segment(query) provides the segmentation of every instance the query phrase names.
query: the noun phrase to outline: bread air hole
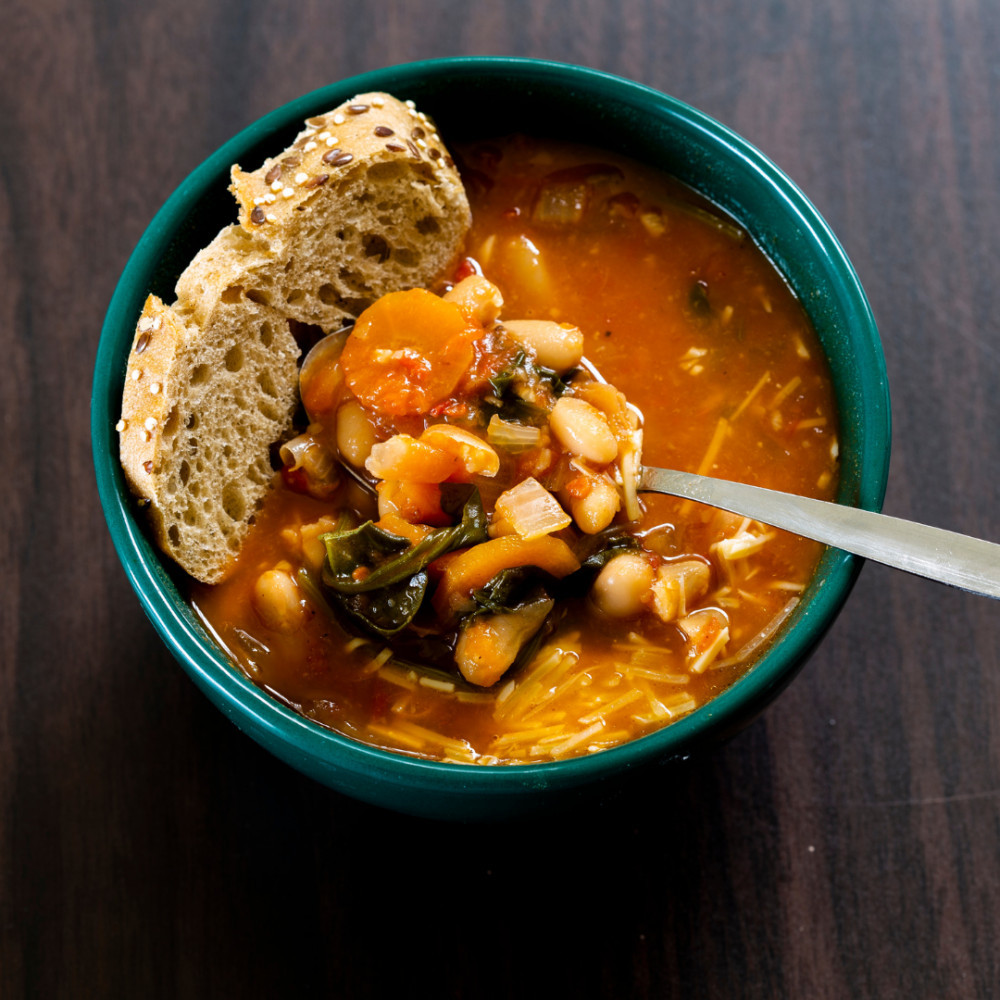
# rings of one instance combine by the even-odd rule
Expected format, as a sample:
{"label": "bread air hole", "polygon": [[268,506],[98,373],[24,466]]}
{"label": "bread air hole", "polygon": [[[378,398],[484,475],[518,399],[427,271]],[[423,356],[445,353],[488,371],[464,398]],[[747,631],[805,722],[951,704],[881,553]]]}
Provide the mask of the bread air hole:
{"label": "bread air hole", "polygon": [[332,306],[338,304],[338,297],[336,289],[332,284],[327,283],[320,286],[317,293],[320,300],[324,305]]}
{"label": "bread air hole", "polygon": [[286,297],[286,301],[290,306],[298,303],[304,299],[306,294],[304,290],[298,289],[293,289]]}
{"label": "bread air hole", "polygon": [[258,410],[264,417],[271,421],[278,422],[281,416],[280,412],[277,406],[270,402],[262,399],[258,401]]}
{"label": "bread air hole", "polygon": [[167,532],[168,538],[171,544],[175,547],[180,547],[180,532],[178,527],[175,523],[169,526]]}
{"label": "bread air hole", "polygon": [[233,285],[226,288],[221,295],[221,302],[228,304],[236,304],[240,302],[244,291],[242,287],[238,285]]}
{"label": "bread air hole", "polygon": [[200,364],[193,369],[190,378],[190,384],[194,386],[201,385],[208,381],[211,373],[210,365],[204,364]]}
{"label": "bread air hole", "polygon": [[225,512],[233,521],[238,522],[242,520],[246,511],[245,501],[239,485],[235,483],[229,483],[224,488],[222,492],[222,505]]}
{"label": "bread air hole", "polygon": [[362,238],[363,248],[365,257],[377,257],[380,263],[384,263],[391,257],[391,250],[385,238],[378,234],[365,234]]}
{"label": "bread air hole", "polygon": [[258,374],[257,381],[260,388],[266,395],[273,398],[277,398],[278,392],[271,373],[265,370]]}
{"label": "bread air hole", "polygon": [[416,228],[419,233],[426,236],[440,232],[440,226],[438,220],[431,216],[427,216],[417,221]]}
{"label": "bread air hole", "polygon": [[227,351],[224,361],[226,369],[231,372],[237,372],[242,369],[244,362],[244,354],[241,346],[237,344],[232,347]]}
{"label": "bread air hole", "polygon": [[258,304],[269,305],[271,304],[271,296],[267,291],[260,289],[251,289],[246,292],[246,297],[250,300]]}
{"label": "bread air hole", "polygon": [[418,261],[416,252],[412,249],[400,248],[395,251],[395,259],[396,263],[406,267],[413,267],[417,265]]}
{"label": "bread air hole", "polygon": [[269,347],[272,345],[274,338],[274,330],[271,324],[265,321],[260,327],[258,336],[261,343],[264,347]]}

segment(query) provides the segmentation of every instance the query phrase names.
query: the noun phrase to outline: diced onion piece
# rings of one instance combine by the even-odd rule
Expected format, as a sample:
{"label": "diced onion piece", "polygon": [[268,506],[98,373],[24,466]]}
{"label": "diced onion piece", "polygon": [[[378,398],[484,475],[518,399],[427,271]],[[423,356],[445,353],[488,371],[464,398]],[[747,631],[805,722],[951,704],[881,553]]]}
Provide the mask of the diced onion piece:
{"label": "diced onion piece", "polygon": [[515,535],[508,535],[479,544],[460,552],[447,563],[433,599],[434,606],[439,616],[446,619],[471,605],[471,595],[503,570],[520,566],[536,566],[559,579],[579,569],[580,564],[567,544],[559,539],[548,536],[527,540]]}
{"label": "diced onion piece", "polygon": [[487,436],[491,444],[501,447],[510,452],[524,451],[538,446],[541,441],[541,429],[537,427],[519,424],[502,420],[494,413],[487,428]]}
{"label": "diced onion piece", "polygon": [[526,540],[537,538],[568,527],[573,521],[552,494],[532,476],[498,496],[495,505],[495,511],[502,518],[510,523],[516,533]]}
{"label": "diced onion piece", "polygon": [[494,449],[480,438],[468,431],[451,425],[442,423],[428,427],[421,436],[420,441],[455,457],[461,468],[467,476],[480,475],[491,477],[496,476],[500,466],[499,458]]}
{"label": "diced onion piece", "polygon": [[390,479],[422,483],[440,483],[450,478],[458,469],[459,463],[455,456],[405,434],[397,434],[386,441],[374,445],[365,463],[365,468],[378,479]]}

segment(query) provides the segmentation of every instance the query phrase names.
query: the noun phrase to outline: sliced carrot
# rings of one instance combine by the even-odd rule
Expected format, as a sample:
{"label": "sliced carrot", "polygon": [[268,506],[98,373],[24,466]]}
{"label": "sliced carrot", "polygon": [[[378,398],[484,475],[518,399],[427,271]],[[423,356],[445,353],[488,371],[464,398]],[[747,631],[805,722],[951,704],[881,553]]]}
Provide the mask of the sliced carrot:
{"label": "sliced carrot", "polygon": [[580,564],[567,544],[549,535],[527,540],[515,535],[505,535],[463,550],[459,556],[447,564],[433,599],[435,609],[440,617],[446,619],[468,607],[472,594],[503,570],[520,566],[536,566],[559,579],[579,569]]}
{"label": "sliced carrot", "polygon": [[420,542],[429,534],[431,529],[427,525],[410,523],[395,513],[387,513],[376,522],[376,526],[381,528],[390,533],[407,539],[413,544]]}
{"label": "sliced carrot", "polygon": [[380,413],[396,416],[425,414],[437,403],[450,395],[473,360],[473,341],[478,334],[457,306],[421,288],[386,294],[362,313],[347,340],[340,360],[349,388],[363,405]]}

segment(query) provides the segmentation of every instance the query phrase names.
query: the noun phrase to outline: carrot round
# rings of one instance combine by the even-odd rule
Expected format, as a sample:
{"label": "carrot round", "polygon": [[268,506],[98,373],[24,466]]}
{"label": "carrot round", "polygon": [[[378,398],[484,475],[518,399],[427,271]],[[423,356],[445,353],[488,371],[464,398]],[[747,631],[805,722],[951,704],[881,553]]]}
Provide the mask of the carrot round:
{"label": "carrot round", "polygon": [[436,403],[448,397],[473,361],[472,342],[476,335],[458,306],[421,288],[387,294],[362,313],[347,340],[341,358],[341,365],[349,388],[362,404],[371,410],[393,416],[424,414]]}

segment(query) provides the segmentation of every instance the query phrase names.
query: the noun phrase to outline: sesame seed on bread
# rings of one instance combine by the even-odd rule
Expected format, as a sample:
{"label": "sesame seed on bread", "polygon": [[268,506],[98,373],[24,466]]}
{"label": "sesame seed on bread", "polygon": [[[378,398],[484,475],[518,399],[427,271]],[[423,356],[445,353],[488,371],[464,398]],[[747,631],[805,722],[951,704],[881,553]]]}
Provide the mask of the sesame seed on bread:
{"label": "sesame seed on bread", "polygon": [[297,360],[300,353],[284,318],[257,302],[216,300],[205,327],[190,322],[154,296],[148,296],[133,344],[119,425],[121,462],[132,490],[148,503],[149,518],[158,545],[193,577],[212,584],[226,577],[249,529],[249,521],[267,492],[274,474],[269,459],[269,447],[289,430],[297,403]]}
{"label": "sesame seed on bread", "polygon": [[234,165],[232,190],[238,202],[239,222],[223,229],[180,275],[172,307],[149,295],[138,322],[127,367],[119,431],[121,463],[131,490],[146,503],[155,541],[193,577],[207,583],[221,582],[231,570],[253,518],[273,480],[270,447],[288,435],[298,400],[297,348],[289,320],[318,325],[327,333],[342,328],[378,297],[392,290],[432,285],[458,260],[471,219],[463,185],[430,119],[386,94],[363,94],[325,115],[310,119],[291,147],[249,174]]}
{"label": "sesame seed on bread", "polygon": [[464,187],[432,121],[416,109],[385,94],[369,93],[358,96],[332,112],[309,119],[289,149],[248,173],[234,165],[231,188],[239,204],[239,221],[244,231],[265,237],[275,256],[269,265],[253,267],[271,303],[294,319],[333,331],[389,291],[430,285],[457,261],[471,217]]}

